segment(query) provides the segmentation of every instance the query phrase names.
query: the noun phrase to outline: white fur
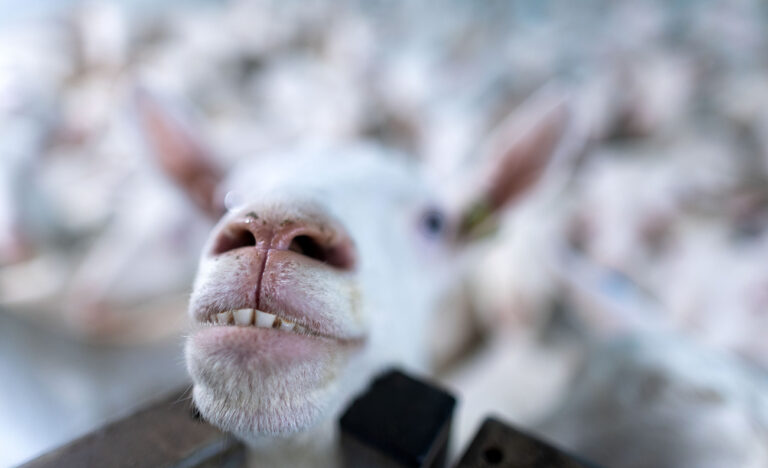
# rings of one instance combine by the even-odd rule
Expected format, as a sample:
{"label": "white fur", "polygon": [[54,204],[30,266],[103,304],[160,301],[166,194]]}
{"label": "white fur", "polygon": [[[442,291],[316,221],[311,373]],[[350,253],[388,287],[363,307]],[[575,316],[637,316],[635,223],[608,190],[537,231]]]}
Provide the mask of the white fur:
{"label": "white fur", "polygon": [[[195,401],[204,416],[247,440],[254,450],[252,458],[262,466],[275,448],[301,445],[301,454],[312,453],[306,461],[296,460],[290,466],[315,466],[326,457],[333,458],[334,424],[344,404],[376,373],[393,364],[418,371],[427,369],[427,344],[428,322],[440,319],[432,315],[437,294],[447,279],[445,273],[451,255],[448,242],[426,237],[418,228],[422,210],[437,202],[437,194],[430,194],[416,169],[401,157],[372,146],[341,147],[313,145],[282,154],[257,155],[232,171],[232,176],[223,185],[230,199],[238,200],[219,226],[225,227],[229,219],[245,212],[252,212],[268,222],[300,218],[307,211],[326,213],[329,218],[339,220],[354,241],[358,259],[352,288],[359,291],[359,310],[343,318],[348,288],[334,279],[340,273],[326,269],[317,270],[303,282],[281,284],[289,291],[297,288],[326,305],[336,321],[348,324],[347,329],[363,333],[365,342],[361,350],[333,352],[329,358],[316,361],[308,368],[297,367],[290,373],[267,377],[263,369],[252,369],[230,355],[223,360],[198,349],[194,338],[189,341],[187,350],[188,362],[195,381]],[[221,282],[236,273],[237,264],[224,254],[219,258],[204,254],[193,294],[190,313],[194,314],[198,298],[217,297],[223,304],[237,299],[227,284]],[[317,438],[305,435],[308,430],[326,434],[320,453],[316,453]],[[271,439],[275,426],[284,438]],[[276,424],[267,415],[273,415],[281,420]],[[212,236],[209,246],[216,240],[218,228]],[[275,399],[266,402],[265,395],[274,395]],[[305,385],[313,385],[308,394]]]}

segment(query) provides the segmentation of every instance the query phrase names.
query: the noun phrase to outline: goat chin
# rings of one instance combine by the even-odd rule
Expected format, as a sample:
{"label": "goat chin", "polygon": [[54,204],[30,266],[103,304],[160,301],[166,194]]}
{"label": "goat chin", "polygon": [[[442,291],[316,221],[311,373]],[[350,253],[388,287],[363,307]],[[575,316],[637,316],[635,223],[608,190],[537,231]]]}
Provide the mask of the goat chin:
{"label": "goat chin", "polygon": [[[369,383],[368,374],[372,372],[377,373],[385,369],[388,365],[382,362],[374,364],[366,359],[366,352],[350,358],[346,365],[345,369],[328,390],[327,399],[318,407],[321,411],[295,419],[293,430],[277,434],[262,430],[255,432],[253,426],[247,426],[245,431],[232,430],[235,436],[246,444],[248,466],[263,468],[274,468],[290,466],[300,468],[335,468],[341,466],[340,439],[338,421],[342,413],[354,396],[362,392]],[[285,418],[286,413],[275,413]],[[300,419],[306,425],[298,424]]]}

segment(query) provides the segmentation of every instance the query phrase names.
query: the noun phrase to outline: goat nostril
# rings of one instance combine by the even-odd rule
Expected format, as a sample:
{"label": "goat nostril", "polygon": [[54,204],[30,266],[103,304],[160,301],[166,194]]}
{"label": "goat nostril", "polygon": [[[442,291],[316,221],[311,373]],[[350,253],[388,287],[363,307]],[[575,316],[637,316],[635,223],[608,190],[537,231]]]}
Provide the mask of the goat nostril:
{"label": "goat nostril", "polygon": [[320,244],[312,237],[305,235],[299,235],[292,239],[287,249],[327,264],[333,267],[345,270],[351,270],[354,265],[354,259],[349,247],[343,244],[327,247]]}
{"label": "goat nostril", "polygon": [[225,253],[229,251],[243,247],[250,247],[256,245],[256,241],[253,233],[245,229],[239,229],[235,230],[226,231],[220,235],[213,250],[213,255],[217,255]]}
{"label": "goat nostril", "polygon": [[294,238],[287,249],[308,257],[316,259],[325,262],[325,253],[321,246],[310,237],[305,235],[301,235]]}
{"label": "goat nostril", "polygon": [[[239,219],[225,225],[214,240],[209,256],[218,256],[237,249],[251,247],[256,247],[263,250],[289,250],[341,270],[354,270],[356,265],[356,253],[353,242],[341,231],[329,231],[310,223],[286,223],[278,226],[268,222],[254,226],[251,221]],[[247,217],[254,217],[249,213]]]}

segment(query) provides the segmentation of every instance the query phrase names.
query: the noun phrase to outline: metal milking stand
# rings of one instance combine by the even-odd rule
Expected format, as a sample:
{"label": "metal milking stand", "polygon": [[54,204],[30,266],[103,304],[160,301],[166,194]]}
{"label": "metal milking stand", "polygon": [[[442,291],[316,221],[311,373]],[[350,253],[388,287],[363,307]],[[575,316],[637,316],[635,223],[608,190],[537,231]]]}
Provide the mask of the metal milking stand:
{"label": "metal milking stand", "polygon": [[[443,389],[395,370],[390,370],[375,378],[368,389],[354,400],[339,420],[344,468],[440,468],[445,466],[455,398]],[[238,467],[245,465],[245,447],[233,437],[202,421],[189,400],[179,393],[24,464],[23,468],[114,467],[167,467],[171,468]],[[487,418],[454,468],[597,468],[494,418]]]}

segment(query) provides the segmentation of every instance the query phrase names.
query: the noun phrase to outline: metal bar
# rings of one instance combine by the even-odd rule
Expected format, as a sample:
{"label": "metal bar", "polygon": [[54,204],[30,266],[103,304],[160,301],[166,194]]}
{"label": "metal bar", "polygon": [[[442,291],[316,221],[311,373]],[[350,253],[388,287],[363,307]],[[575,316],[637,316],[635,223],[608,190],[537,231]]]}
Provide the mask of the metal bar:
{"label": "metal bar", "polygon": [[109,424],[21,466],[23,468],[132,467],[204,468],[209,467],[223,467],[232,468],[245,466],[245,447],[236,439],[201,420],[194,409],[189,398],[184,396],[184,392],[178,392],[125,418]]}
{"label": "metal bar", "polygon": [[599,468],[593,464],[581,460],[513,427],[493,418],[487,418],[484,422],[455,468]]}

